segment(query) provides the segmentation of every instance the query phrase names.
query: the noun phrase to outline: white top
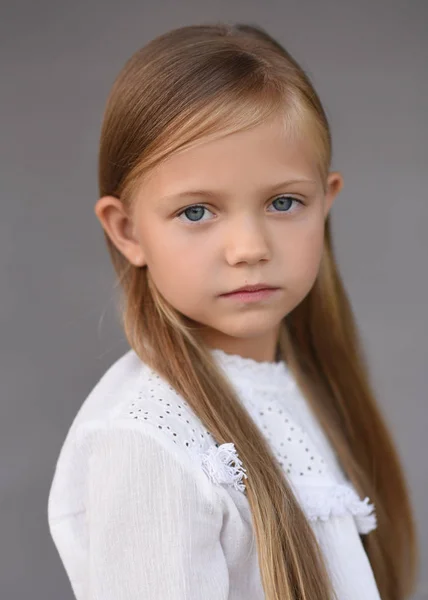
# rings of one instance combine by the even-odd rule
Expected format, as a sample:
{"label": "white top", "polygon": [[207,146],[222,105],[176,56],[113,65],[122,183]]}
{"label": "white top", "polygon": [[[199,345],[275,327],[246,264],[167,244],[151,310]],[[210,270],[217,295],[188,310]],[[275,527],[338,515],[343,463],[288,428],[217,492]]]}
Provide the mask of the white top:
{"label": "white top", "polygon": [[[131,349],[118,359],[104,374],[83,403],[68,432],[60,452],[49,495],[48,518],[50,531],[77,600],[264,600],[250,509],[244,490],[246,473],[232,443],[218,445],[182,397],[178,394]],[[333,450],[284,362],[260,362],[214,349],[210,351],[226,373],[244,405],[272,447],[320,543],[339,600],[380,600],[372,570],[359,536],[377,527],[374,509],[368,498],[361,500],[342,472]]]}

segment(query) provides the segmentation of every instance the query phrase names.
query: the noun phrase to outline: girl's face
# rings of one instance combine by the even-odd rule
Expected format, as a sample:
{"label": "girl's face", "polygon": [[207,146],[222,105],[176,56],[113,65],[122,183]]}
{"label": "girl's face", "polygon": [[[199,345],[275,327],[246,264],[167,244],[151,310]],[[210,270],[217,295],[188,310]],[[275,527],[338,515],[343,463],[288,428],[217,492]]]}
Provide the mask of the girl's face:
{"label": "girl's face", "polygon": [[[135,265],[147,265],[154,284],[173,307],[200,325],[200,332],[207,345],[257,360],[273,360],[281,320],[301,302],[311,289],[317,276],[323,248],[324,222],[333,201],[343,184],[340,173],[329,173],[326,195],[309,146],[304,140],[289,142],[279,119],[275,118],[269,123],[185,150],[171,157],[157,167],[138,189],[132,222],[127,220],[120,201],[110,197],[101,198],[97,203],[96,214],[118,249]],[[249,303],[222,295],[242,286],[261,283],[278,288],[270,297]]]}

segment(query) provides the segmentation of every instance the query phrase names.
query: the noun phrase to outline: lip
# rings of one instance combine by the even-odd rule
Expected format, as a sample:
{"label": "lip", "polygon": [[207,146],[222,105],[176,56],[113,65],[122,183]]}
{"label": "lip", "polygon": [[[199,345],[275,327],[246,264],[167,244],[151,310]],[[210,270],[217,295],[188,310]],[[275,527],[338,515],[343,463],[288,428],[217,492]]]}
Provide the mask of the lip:
{"label": "lip", "polygon": [[223,296],[237,293],[242,292],[253,292],[261,290],[271,290],[278,289],[276,287],[261,283],[262,284],[249,285],[238,288],[230,292],[224,294],[220,294]]}
{"label": "lip", "polygon": [[228,300],[246,304],[253,303],[258,303],[269,299],[276,294],[279,288],[260,288],[256,290],[251,291],[247,291],[243,290],[221,295],[223,298]]}

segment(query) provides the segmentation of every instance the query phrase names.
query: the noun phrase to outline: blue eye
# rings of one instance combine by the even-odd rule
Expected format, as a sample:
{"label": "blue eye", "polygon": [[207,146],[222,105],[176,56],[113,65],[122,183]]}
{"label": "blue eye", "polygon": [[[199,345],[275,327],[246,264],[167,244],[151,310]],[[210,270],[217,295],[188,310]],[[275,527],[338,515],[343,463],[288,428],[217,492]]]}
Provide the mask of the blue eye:
{"label": "blue eye", "polygon": [[[279,201],[283,203],[283,199],[286,199],[286,203],[285,205],[287,208],[288,202],[294,203],[293,202],[298,204],[303,205],[303,202],[300,200],[291,196],[286,195],[282,195],[273,200],[272,204],[273,204]],[[292,212],[289,210],[283,210],[281,207],[279,211],[276,212]]]}
{"label": "blue eye", "polygon": [[[195,223],[202,222],[207,219],[198,218],[204,215],[204,211],[212,212],[208,210],[208,208],[202,205],[191,205],[179,213],[176,217],[186,216],[188,220],[184,222],[191,223]],[[304,203],[300,200],[291,196],[283,195],[278,197],[272,201],[272,205],[279,202],[279,210],[273,212],[281,212],[288,213],[292,212],[290,209],[294,202],[303,206]],[[285,198],[285,204],[280,204],[284,202]],[[289,204],[291,201],[291,207]]]}
{"label": "blue eye", "polygon": [[190,222],[199,222],[202,220],[197,218],[203,214],[203,211],[207,211],[208,209],[202,205],[193,205],[189,207],[188,207],[176,216],[180,218],[183,214],[190,218]]}

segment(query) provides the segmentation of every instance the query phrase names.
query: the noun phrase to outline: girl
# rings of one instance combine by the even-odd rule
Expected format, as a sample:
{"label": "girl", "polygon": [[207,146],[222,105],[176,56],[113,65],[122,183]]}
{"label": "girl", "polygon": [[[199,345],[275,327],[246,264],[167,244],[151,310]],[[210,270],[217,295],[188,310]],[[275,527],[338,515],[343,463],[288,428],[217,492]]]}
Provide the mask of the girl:
{"label": "girl", "polygon": [[329,211],[344,182],[339,172],[329,172],[332,152],[330,130],[322,105],[305,72],[284,48],[259,27],[219,24],[183,27],[159,36],[131,57],[113,85],[105,112],[99,152],[99,199],[95,208],[123,292],[122,323],[131,348],[108,369],[80,408],[60,452],[48,501],[49,528],[78,600],[249,600],[404,599],[414,591],[417,557],[414,522],[403,472],[391,436],[375,401],[350,305],[333,256]]}

